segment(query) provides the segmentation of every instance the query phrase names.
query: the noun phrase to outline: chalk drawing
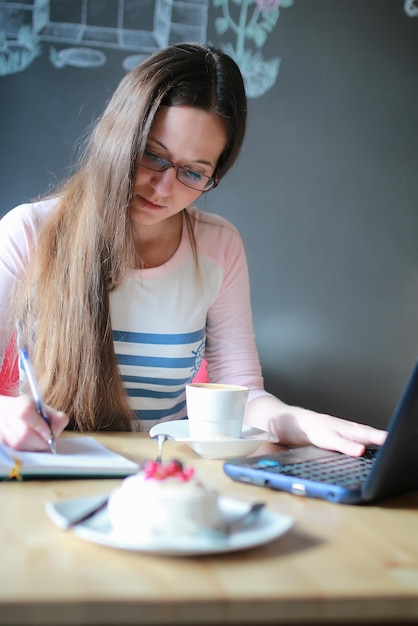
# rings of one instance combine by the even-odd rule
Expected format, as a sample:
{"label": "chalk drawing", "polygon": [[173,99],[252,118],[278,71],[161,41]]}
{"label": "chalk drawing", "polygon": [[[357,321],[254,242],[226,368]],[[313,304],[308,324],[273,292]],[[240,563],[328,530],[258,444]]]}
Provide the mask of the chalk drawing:
{"label": "chalk drawing", "polygon": [[[123,65],[126,70],[154,51],[179,41],[206,41],[209,0],[37,0],[22,2],[0,0],[0,76],[26,69],[41,52],[40,42],[55,44],[49,48],[49,60],[57,69],[69,65],[80,68],[97,67],[106,63],[105,49],[125,50],[135,52],[124,60]],[[151,20],[146,17],[151,14]]]}
{"label": "chalk drawing", "polygon": [[418,0],[405,0],[404,5],[404,10],[406,14],[410,17],[417,17],[418,15]]}
{"label": "chalk drawing", "polygon": [[[38,55],[44,53],[42,46],[49,44],[48,59],[57,70],[69,66],[80,68],[91,68],[103,66],[111,49],[131,52],[122,61],[123,70],[128,71],[151,53],[172,43],[183,41],[205,42],[207,38],[207,29],[210,0],[37,0],[21,2],[0,0],[0,76],[26,70]],[[232,33],[235,41],[215,42],[235,59],[243,74],[248,97],[253,98],[261,96],[273,86],[279,74],[280,58],[264,59],[261,50],[277,23],[281,9],[290,7],[294,0],[212,0],[214,9],[223,13],[215,17],[215,30],[221,38]]]}
{"label": "chalk drawing", "polygon": [[[0,0],[0,76],[16,73],[27,69],[42,52],[42,42],[54,44],[49,47],[49,61],[57,69],[69,66],[80,68],[100,67],[106,63],[106,48],[132,52],[122,60],[123,70],[128,71],[155,50],[180,41],[206,42],[209,5],[209,0],[37,0],[21,2]],[[265,60],[261,51],[268,37],[277,25],[281,10],[292,6],[294,0],[212,0],[214,9],[222,13],[214,18],[216,33],[222,38],[232,32],[235,41],[215,42],[235,59],[242,72],[248,97],[253,98],[260,97],[274,85],[278,77],[281,59],[277,57]],[[404,11],[408,17],[418,17],[418,0],[404,0]]]}
{"label": "chalk drawing", "polygon": [[[235,37],[235,44],[229,43],[221,44],[223,49],[234,58],[241,70],[244,78],[247,96],[253,98],[261,96],[273,86],[278,76],[281,59],[277,57],[269,60],[264,60],[261,50],[268,36],[273,30],[280,16],[280,8],[287,8],[293,4],[293,0],[213,0],[214,6],[222,11],[222,16],[215,19],[215,27],[218,35],[222,36],[231,30]],[[245,47],[249,41],[253,48]]]}
{"label": "chalk drawing", "polygon": [[27,68],[41,52],[40,48],[39,39],[29,26],[21,25],[16,32],[16,36],[9,39],[4,31],[0,31],[0,76],[19,72]]}

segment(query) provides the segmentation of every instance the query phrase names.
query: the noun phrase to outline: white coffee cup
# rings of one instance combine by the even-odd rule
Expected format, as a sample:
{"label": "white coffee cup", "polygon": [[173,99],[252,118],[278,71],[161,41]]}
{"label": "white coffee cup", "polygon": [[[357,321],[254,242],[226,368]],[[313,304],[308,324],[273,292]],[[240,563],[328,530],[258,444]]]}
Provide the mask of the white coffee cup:
{"label": "white coffee cup", "polygon": [[241,436],[249,390],[247,387],[227,384],[205,383],[191,383],[186,386],[186,395],[187,411],[189,424],[190,438],[194,440],[211,440],[224,437],[237,438]]}

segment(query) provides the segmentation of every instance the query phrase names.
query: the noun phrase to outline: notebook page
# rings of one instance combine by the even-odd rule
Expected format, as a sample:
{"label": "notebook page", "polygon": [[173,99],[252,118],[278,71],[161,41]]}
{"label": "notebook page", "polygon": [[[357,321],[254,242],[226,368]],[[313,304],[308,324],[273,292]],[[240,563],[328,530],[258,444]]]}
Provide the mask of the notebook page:
{"label": "notebook page", "polygon": [[126,469],[128,470],[138,468],[137,464],[103,446],[92,437],[82,437],[78,438],[66,438],[60,439],[56,442],[57,454],[53,454],[50,452],[28,452],[16,451],[6,446],[0,445],[0,452],[4,453],[9,457],[13,459],[19,459],[22,464],[22,468],[36,468],[36,467],[54,470],[60,468],[67,468],[75,471],[84,469],[82,468],[108,470],[117,469]]}

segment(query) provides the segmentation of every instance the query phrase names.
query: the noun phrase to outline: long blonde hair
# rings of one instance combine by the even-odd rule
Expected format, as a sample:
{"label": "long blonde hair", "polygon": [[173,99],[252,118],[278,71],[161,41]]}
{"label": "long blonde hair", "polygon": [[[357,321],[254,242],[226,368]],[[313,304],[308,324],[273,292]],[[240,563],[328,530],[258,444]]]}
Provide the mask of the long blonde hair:
{"label": "long blonde hair", "polygon": [[69,427],[83,431],[131,429],[134,418],[118,369],[113,344],[108,294],[124,280],[127,270],[134,266],[134,244],[128,212],[133,177],[158,108],[162,105],[171,106],[186,104],[217,113],[223,119],[228,137],[227,145],[218,162],[217,175],[220,179],[234,162],[240,150],[245,133],[246,105],[244,89],[239,69],[230,57],[211,47],[198,44],[179,44],[155,53],[124,77],[92,131],[76,172],[60,189],[56,206],[40,228],[34,257],[16,295],[14,313],[22,319],[23,340],[28,344],[45,402],[70,415]]}

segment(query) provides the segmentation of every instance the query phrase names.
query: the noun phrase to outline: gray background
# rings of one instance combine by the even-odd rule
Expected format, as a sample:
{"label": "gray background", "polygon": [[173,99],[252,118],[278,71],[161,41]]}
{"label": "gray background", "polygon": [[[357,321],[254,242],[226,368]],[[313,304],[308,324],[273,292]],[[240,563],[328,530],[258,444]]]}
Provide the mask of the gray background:
{"label": "gray background", "polygon": [[[267,389],[292,403],[377,425],[386,425],[418,352],[418,18],[408,17],[403,10],[403,0],[295,0],[293,7],[283,9],[278,23],[263,49],[264,58],[281,57],[278,81],[266,94],[249,102],[249,127],[245,147],[236,167],[219,188],[202,198],[199,206],[228,217],[240,229],[246,246],[250,270],[255,328]],[[106,52],[107,64],[96,69],[54,68],[43,53],[25,72],[0,78],[0,210],[3,214],[13,206],[48,190],[48,186],[65,176],[77,150],[77,140],[99,112],[124,73],[119,51]],[[209,11],[208,39],[221,44],[213,28],[214,8]]]}

